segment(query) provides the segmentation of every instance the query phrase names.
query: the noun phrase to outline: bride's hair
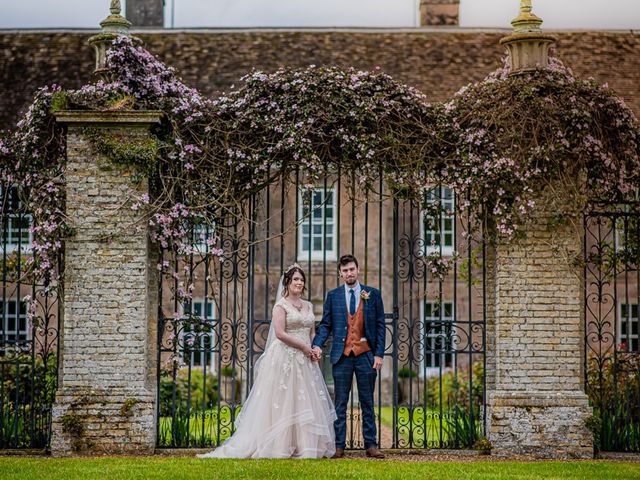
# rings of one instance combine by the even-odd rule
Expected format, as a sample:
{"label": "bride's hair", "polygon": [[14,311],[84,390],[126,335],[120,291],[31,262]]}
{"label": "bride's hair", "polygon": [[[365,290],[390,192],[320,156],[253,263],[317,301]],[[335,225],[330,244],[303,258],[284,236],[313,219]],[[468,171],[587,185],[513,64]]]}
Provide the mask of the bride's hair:
{"label": "bride's hair", "polygon": [[301,274],[304,282],[304,285],[302,293],[306,292],[306,276],[304,272],[300,266],[296,264],[290,267],[284,272],[282,281],[283,289],[282,296],[284,297],[288,296],[289,292],[288,288],[292,281],[293,275],[297,272]]}

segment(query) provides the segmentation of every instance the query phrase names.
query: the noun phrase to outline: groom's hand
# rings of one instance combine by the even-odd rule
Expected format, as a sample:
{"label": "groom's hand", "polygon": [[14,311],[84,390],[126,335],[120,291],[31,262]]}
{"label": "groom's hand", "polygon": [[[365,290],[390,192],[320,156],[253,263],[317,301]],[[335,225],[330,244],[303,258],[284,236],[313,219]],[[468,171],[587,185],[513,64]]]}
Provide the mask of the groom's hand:
{"label": "groom's hand", "polygon": [[382,367],[383,362],[383,358],[378,356],[374,356],[374,358],[373,369],[378,370],[380,370]]}

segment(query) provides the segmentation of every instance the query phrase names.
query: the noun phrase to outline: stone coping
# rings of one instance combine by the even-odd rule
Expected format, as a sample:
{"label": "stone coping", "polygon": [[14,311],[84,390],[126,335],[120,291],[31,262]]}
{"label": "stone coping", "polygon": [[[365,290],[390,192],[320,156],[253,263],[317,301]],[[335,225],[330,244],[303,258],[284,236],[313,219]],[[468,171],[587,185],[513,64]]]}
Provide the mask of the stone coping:
{"label": "stone coping", "polygon": [[515,407],[523,408],[530,407],[564,407],[589,406],[588,396],[583,392],[567,391],[561,391],[545,392],[537,391],[529,392],[525,391],[519,392],[503,391],[488,392],[487,406],[496,407],[494,406]]}
{"label": "stone coping", "polygon": [[163,116],[163,112],[159,111],[80,111],[68,110],[70,111],[60,111],[55,113],[55,117],[57,122],[65,124],[103,124],[146,125],[158,123]]}
{"label": "stone coping", "polygon": [[504,37],[498,42],[502,45],[518,41],[535,41],[548,42],[550,43],[555,42],[559,39],[556,36],[543,33],[516,33]]}

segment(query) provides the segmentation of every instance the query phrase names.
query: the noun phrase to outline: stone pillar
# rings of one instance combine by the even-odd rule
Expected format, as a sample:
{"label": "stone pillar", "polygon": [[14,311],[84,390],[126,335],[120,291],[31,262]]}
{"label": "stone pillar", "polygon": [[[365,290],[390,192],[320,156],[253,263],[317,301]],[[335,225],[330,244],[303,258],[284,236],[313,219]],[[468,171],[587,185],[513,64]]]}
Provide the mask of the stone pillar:
{"label": "stone pillar", "polygon": [[164,0],[127,0],[126,5],[126,17],[132,24],[134,28],[143,28],[147,27],[152,28],[164,28]]}
{"label": "stone pillar", "polygon": [[420,5],[420,26],[459,26],[459,0],[421,0]]}
{"label": "stone pillar", "polygon": [[74,234],[66,241],[64,268],[64,314],[60,330],[61,351],[59,385],[53,409],[52,455],[62,456],[79,451],[104,452],[135,452],[150,453],[154,450],[156,425],[157,287],[156,261],[149,244],[148,223],[141,213],[131,209],[130,196],[148,193],[148,181],[135,180],[139,173],[134,168],[116,165],[93,149],[86,135],[86,127],[121,137],[123,142],[148,139],[150,125],[159,122],[159,112],[59,112],[57,120],[68,125],[66,182],[67,188],[66,212]]}
{"label": "stone pillar", "polygon": [[533,454],[545,457],[593,457],[592,437],[585,425],[585,419],[592,414],[584,388],[583,280],[580,269],[573,260],[582,256],[582,236],[578,227],[571,225],[548,227],[553,207],[539,210],[530,225],[526,228],[526,238],[512,241],[499,241],[488,257],[487,300],[487,433],[496,454]]}

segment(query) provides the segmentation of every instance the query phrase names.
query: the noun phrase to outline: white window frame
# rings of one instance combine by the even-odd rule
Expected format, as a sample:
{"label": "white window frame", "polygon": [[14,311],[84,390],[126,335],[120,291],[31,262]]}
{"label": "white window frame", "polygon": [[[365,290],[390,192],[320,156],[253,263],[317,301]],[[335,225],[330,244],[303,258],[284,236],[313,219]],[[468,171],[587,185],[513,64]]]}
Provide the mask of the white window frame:
{"label": "white window frame", "polygon": [[[455,194],[453,190],[447,187],[436,187],[425,193],[425,201],[432,203],[439,201],[441,205],[440,226],[439,230],[427,229],[426,223],[429,218],[433,219],[433,225],[438,224],[438,218],[434,218],[430,216],[425,216],[424,210],[421,211],[420,218],[420,237],[424,242],[423,255],[428,255],[434,253],[440,253],[444,256],[452,256],[455,250],[456,244],[456,233]],[[434,238],[438,235],[442,240],[447,232],[451,234],[451,245],[441,245],[438,243],[432,245],[428,237]],[[451,221],[451,230],[445,229],[445,225],[447,221]],[[440,190],[440,198],[436,197],[438,190]],[[446,213],[448,211],[452,212],[450,215]],[[433,198],[428,197],[433,194]]]}
{"label": "white window frame", "polygon": [[[627,304],[620,301],[618,309],[618,317],[616,337],[616,345],[620,345],[622,342],[626,342],[628,346],[624,351],[635,352],[640,352],[640,320],[638,317],[639,311],[639,307],[637,303],[631,303]],[[627,331],[623,339],[623,334],[622,329],[624,323],[625,328],[628,324],[630,331]],[[631,316],[628,318],[623,311],[626,307],[627,312],[631,311]],[[633,325],[636,324],[636,333],[633,333]],[[635,316],[633,316],[634,310],[635,308]]]}
{"label": "white window frame", "polygon": [[[7,220],[6,233],[3,244],[8,254],[19,250],[24,253],[29,253],[32,251],[33,239],[33,234],[30,229],[32,222],[32,216],[29,214],[9,214],[5,215],[6,220]],[[22,228],[14,228],[14,221],[19,221],[22,220],[27,222],[27,226]],[[19,232],[25,232],[27,236],[26,242],[23,240],[20,244],[19,237]],[[2,235],[4,236],[5,232],[3,230]],[[14,233],[15,235],[15,243],[14,240]]]}
{"label": "white window frame", "polygon": [[[441,331],[437,333],[428,333],[426,328],[427,323],[440,322],[440,321],[449,323],[449,328],[453,331],[455,319],[455,306],[452,300],[443,300],[442,302],[425,300],[420,303],[420,338],[423,339],[423,367],[420,372],[420,375],[426,374],[427,377],[436,376],[441,372],[455,368],[456,356],[455,352],[445,353],[444,352],[436,353],[431,351],[436,342],[442,337],[448,324],[444,323],[440,326]],[[433,313],[436,308],[440,308],[444,307],[443,315],[433,316]],[[432,316],[426,317],[426,306],[431,305]],[[448,316],[445,315],[448,306],[452,315]]]}
{"label": "white window frame", "polygon": [[[305,192],[302,188],[298,193],[298,260],[302,261],[310,259],[313,261],[322,261],[326,258],[327,261],[335,261],[337,258],[337,224],[336,220],[337,206],[337,189],[334,187],[327,187],[322,186],[315,187],[310,191],[312,201],[311,210],[321,209],[322,211],[319,221],[315,222],[312,213],[307,217],[304,216],[304,208],[309,206],[305,199]],[[309,254],[309,250],[305,250],[304,239],[304,229],[305,225],[309,227],[311,255]],[[325,223],[325,214],[328,205],[331,207],[332,216],[326,218],[326,226],[332,228],[332,234],[325,237],[324,229]],[[319,235],[322,240],[322,248],[318,250],[313,250],[313,239]],[[313,199],[316,192],[322,195],[323,202],[314,208]],[[320,227],[321,233],[317,234],[313,234],[313,227]],[[331,242],[331,249],[325,250],[326,242],[329,238]],[[330,204],[326,204],[326,198],[330,193],[332,200]]]}
{"label": "white window frame", "polygon": [[[14,186],[8,189],[8,198],[4,200],[11,206],[3,215],[7,225],[2,225],[2,230],[0,234],[3,238],[3,251],[7,253],[12,253],[19,250],[24,253],[29,253],[32,251],[33,235],[30,228],[33,221],[32,215],[19,212],[22,206],[18,194],[18,188]],[[22,220],[26,222],[26,227],[21,228],[14,225]],[[20,232],[25,232],[27,237],[26,241],[20,242]],[[0,187],[0,196],[4,195],[3,188]]]}
{"label": "white window frame", "polygon": [[[23,300],[19,300],[14,298],[8,298],[6,299],[0,299],[0,320],[2,328],[2,334],[0,337],[4,342],[4,347],[13,343],[19,343],[31,341],[31,329],[29,325],[28,315],[29,303]],[[15,306],[12,314],[5,310],[5,304],[12,304]],[[15,320],[16,324],[16,328],[11,330],[8,328],[10,320]]]}
{"label": "white window frame", "polygon": [[[185,364],[193,368],[203,368],[206,364],[201,360],[207,356],[207,348],[210,349],[210,362],[207,371],[213,374],[217,373],[217,353],[213,351],[215,336],[214,326],[217,312],[214,299],[208,299],[206,304],[210,312],[205,312],[204,316],[200,315],[200,318],[210,324],[212,331],[207,334],[203,333],[198,334],[200,343],[198,352],[191,350],[187,359],[185,350],[182,346],[181,355]],[[204,299],[195,299],[190,302],[195,316],[198,304],[202,313],[205,305]],[[190,332],[181,327],[180,332],[180,344],[184,345]],[[188,301],[182,305],[182,321],[188,318],[187,311]],[[203,357],[199,362],[195,361],[196,352]],[[209,347],[206,346],[204,338],[209,337]]]}

